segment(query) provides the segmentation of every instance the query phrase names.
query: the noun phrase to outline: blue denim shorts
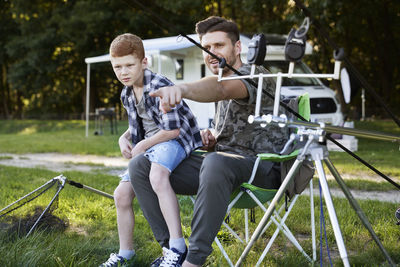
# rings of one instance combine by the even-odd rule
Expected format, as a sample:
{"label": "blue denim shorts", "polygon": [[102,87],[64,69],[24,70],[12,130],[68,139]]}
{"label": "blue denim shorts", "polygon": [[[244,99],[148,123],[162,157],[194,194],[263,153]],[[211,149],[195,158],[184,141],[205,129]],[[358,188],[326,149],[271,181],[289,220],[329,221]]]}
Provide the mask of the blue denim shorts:
{"label": "blue denim shorts", "polygon": [[147,150],[144,155],[153,163],[157,163],[167,168],[171,173],[186,157],[186,153],[182,146],[178,141],[174,140],[169,140],[169,141],[157,144]]}
{"label": "blue denim shorts", "polygon": [[[169,140],[169,141],[157,144],[146,151],[144,155],[153,163],[157,163],[163,166],[169,170],[171,173],[179,164],[182,161],[186,158],[186,153],[180,143],[175,140]],[[127,170],[119,176],[122,181],[130,182],[129,170]]]}
{"label": "blue denim shorts", "polygon": [[125,172],[119,175],[119,176],[121,180],[121,182],[130,182],[129,170],[127,170],[129,169],[125,170]]}

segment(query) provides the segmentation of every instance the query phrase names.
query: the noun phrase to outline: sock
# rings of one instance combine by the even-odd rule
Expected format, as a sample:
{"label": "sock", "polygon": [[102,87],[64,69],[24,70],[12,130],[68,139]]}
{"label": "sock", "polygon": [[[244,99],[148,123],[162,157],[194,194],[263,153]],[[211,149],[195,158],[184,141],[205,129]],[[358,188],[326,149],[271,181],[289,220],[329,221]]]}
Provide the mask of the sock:
{"label": "sock", "polygon": [[170,249],[173,248],[177,249],[178,251],[182,253],[185,252],[186,248],[186,245],[185,240],[182,236],[182,238],[172,239],[169,240],[169,245]]}
{"label": "sock", "polygon": [[119,255],[123,257],[128,260],[129,260],[135,255],[135,251],[133,250],[124,250],[120,249],[118,255]]}

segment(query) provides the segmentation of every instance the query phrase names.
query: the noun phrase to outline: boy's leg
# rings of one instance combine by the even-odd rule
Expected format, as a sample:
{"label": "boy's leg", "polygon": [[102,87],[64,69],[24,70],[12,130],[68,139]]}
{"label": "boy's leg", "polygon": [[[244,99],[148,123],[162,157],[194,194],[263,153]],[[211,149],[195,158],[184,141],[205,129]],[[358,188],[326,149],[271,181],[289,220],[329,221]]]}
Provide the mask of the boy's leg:
{"label": "boy's leg", "polygon": [[133,233],[135,220],[134,215],[132,204],[133,199],[135,195],[130,181],[121,181],[117,187],[114,192],[114,197],[117,213],[117,221],[118,231],[120,246],[120,250],[129,250],[133,251]]}
{"label": "boy's leg", "polygon": [[171,239],[177,239],[183,237],[182,232],[178,201],[175,193],[172,188],[169,180],[170,174],[167,168],[156,163],[152,163],[150,173],[150,180],[152,187],[154,191],[157,195],[161,211],[168,227],[169,233]]}
{"label": "boy's leg", "polygon": [[[162,247],[169,247],[169,233],[167,225],[163,217],[159,204],[157,195],[154,192],[150,183],[149,177],[151,162],[142,153],[132,159],[129,164],[129,172],[134,190],[139,203],[144,215],[149,223],[155,237]],[[199,173],[200,168],[203,156],[191,155],[190,157],[182,161],[170,175],[170,183],[176,194],[193,195],[197,194]]]}
{"label": "boy's leg", "polygon": [[119,266],[125,263],[126,261],[131,259],[135,254],[133,247],[133,240],[134,218],[134,214],[132,204],[133,199],[135,196],[131,183],[129,179],[125,177],[120,183],[114,191],[114,199],[117,212],[117,225],[119,238],[120,248],[118,254],[112,253],[107,261],[99,266]]}

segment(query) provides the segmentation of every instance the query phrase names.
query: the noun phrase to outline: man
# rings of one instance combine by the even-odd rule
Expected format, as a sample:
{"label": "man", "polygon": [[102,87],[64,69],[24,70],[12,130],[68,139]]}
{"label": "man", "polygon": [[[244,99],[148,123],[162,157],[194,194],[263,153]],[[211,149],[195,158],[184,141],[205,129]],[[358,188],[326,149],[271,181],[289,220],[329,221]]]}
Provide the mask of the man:
{"label": "man", "polygon": [[[218,102],[212,132],[208,130],[201,131],[204,148],[212,152],[203,157],[192,155],[181,163],[171,174],[170,179],[175,193],[188,195],[197,194],[191,227],[192,233],[189,239],[189,247],[186,259],[182,266],[200,266],[205,263],[207,257],[212,251],[212,243],[224,219],[231,193],[242,183],[249,179],[257,153],[279,151],[284,145],[287,140],[286,130],[273,125],[263,128],[258,125],[246,123],[248,116],[254,113],[257,88],[242,79],[218,82],[216,76],[204,78],[194,82],[161,88],[150,95],[161,98],[161,109],[166,113],[183,98],[204,102]],[[199,35],[202,46],[221,58],[225,58],[227,63],[244,74],[249,74],[251,66],[247,64],[243,64],[240,58],[241,46],[237,24],[219,17],[210,17],[196,24],[196,31]],[[169,238],[167,225],[163,220],[157,197],[151,188],[149,177],[150,164],[146,158],[139,155],[129,163],[129,172],[134,189],[143,212],[151,227],[155,237],[162,247],[167,247]],[[259,167],[254,181],[255,185],[267,188],[278,188],[280,184],[280,166],[271,162],[263,161]],[[219,61],[203,51],[204,62],[213,74],[218,74]],[[273,100],[264,96],[262,102],[265,113],[273,110]],[[265,79],[263,83],[264,88],[272,93],[276,87],[272,79]],[[234,75],[231,70],[224,68],[223,77]],[[264,68],[258,66],[256,72],[267,72]],[[154,262],[155,267],[160,261],[159,259]]]}

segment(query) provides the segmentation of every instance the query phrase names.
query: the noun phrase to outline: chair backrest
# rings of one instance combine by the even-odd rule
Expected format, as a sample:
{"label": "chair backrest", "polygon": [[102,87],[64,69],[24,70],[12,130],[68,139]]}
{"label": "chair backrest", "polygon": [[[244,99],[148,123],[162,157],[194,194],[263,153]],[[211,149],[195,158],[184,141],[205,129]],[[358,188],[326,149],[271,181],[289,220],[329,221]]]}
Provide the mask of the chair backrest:
{"label": "chair backrest", "polygon": [[298,113],[302,116],[308,121],[310,120],[311,111],[310,108],[310,98],[308,93],[306,93],[298,97]]}
{"label": "chair backrest", "polygon": [[[251,190],[261,203],[264,203],[272,199],[277,191],[277,189],[267,189],[259,188],[255,186],[248,183],[243,183],[239,188],[232,193],[231,200],[233,200],[241,190]],[[262,160],[267,160],[275,162],[281,162],[282,169],[286,172],[286,168],[290,168],[298,154],[299,150],[293,150],[290,154],[286,155],[282,155],[269,153],[259,154],[258,157]],[[309,95],[310,94],[306,93],[291,100],[290,104],[292,109],[296,110],[301,116],[307,120],[311,119],[310,118],[310,100]],[[247,194],[243,194],[236,202],[233,207],[241,209],[249,209],[258,205]],[[309,172],[306,172],[305,175],[299,174],[303,177],[309,182]],[[298,187],[295,185],[291,187],[296,193]],[[289,197],[293,196],[290,192]],[[304,182],[300,179],[301,184]],[[289,165],[285,163],[290,162]]]}
{"label": "chair backrest", "polygon": [[[315,171],[312,162],[305,160],[299,170],[294,180],[289,184],[286,192],[288,197],[291,199],[295,194],[299,194],[306,188],[313,176]],[[310,98],[308,93],[305,93],[297,98],[298,112],[302,117],[308,121],[310,120],[311,111],[310,108]],[[289,171],[295,160],[294,158],[292,159],[281,163],[281,177],[282,181],[286,176]]]}

